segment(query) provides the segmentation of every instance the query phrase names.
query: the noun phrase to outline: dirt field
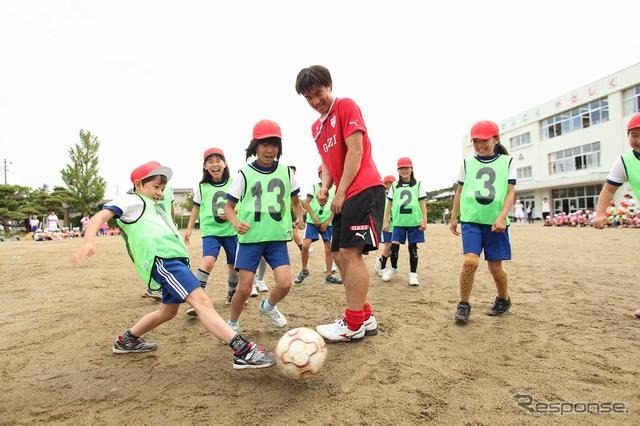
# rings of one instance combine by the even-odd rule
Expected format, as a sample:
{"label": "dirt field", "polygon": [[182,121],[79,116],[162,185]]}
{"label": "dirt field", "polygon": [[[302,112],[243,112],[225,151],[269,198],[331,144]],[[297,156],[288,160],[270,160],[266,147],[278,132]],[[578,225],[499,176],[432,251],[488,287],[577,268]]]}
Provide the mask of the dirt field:
{"label": "dirt field", "polygon": [[[0,424],[64,423],[69,424],[415,424],[429,422],[441,424],[640,424],[640,321],[631,314],[640,304],[638,264],[630,254],[640,252],[640,230],[544,228],[538,224],[511,226],[514,261],[507,263],[513,308],[505,317],[495,318],[484,314],[496,294],[485,265],[481,263],[471,301],[473,308],[470,324],[461,328],[452,319],[457,301],[461,243],[444,225],[429,225],[427,243],[420,246],[419,289],[407,286],[408,255],[404,246],[400,254],[400,272],[391,283],[383,283],[373,271],[374,255],[367,257],[372,279],[370,298],[381,332],[358,343],[330,344],[327,362],[320,374],[304,382],[288,380],[275,368],[258,371],[233,371],[230,350],[206,333],[197,320],[186,318],[183,306],[177,318],[144,336],[159,343],[159,350],[150,354],[112,355],[110,347],[115,337],[156,305],[153,300],[140,298],[143,290],[118,236],[100,239],[97,254],[82,266],[69,265],[68,256],[81,244],[80,240],[39,242],[25,241],[0,243],[0,377],[3,387],[0,397]],[[311,276],[278,305],[292,326],[313,326],[339,317],[344,303],[343,287],[323,284],[321,244],[316,242],[311,257]],[[281,333],[256,312],[259,298],[253,298],[240,319],[244,335],[273,348]],[[218,264],[206,288],[224,319],[229,315],[224,300],[226,275]],[[613,404],[590,405],[589,411],[602,410],[610,413],[584,414],[586,402],[623,404],[627,414],[612,414]],[[194,267],[199,264],[201,244],[194,236],[191,251]],[[293,275],[299,271],[299,251],[291,244]],[[537,409],[538,414],[530,413],[518,403]],[[548,413],[561,408],[566,414]]]}

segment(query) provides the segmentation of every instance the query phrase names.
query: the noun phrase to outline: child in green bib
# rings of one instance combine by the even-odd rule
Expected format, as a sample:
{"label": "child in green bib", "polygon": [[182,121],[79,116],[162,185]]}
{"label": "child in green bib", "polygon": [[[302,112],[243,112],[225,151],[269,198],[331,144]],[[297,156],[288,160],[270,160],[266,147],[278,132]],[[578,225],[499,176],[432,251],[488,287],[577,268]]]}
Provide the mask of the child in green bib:
{"label": "child in green bib", "polygon": [[141,336],[176,316],[181,303],[187,302],[197,311],[198,318],[207,331],[230,346],[234,353],[233,369],[250,369],[270,367],[275,364],[274,356],[254,343],[247,340],[226,324],[213,307],[210,299],[201,287],[200,283],[189,268],[189,253],[177,229],[167,213],[162,201],[163,191],[172,174],[172,170],[152,161],[135,168],[131,175],[131,180],[134,185],[134,194],[126,194],[106,204],[102,210],[93,216],[86,230],[83,246],[71,256],[71,261],[76,264],[94,254],[96,235],[100,226],[112,218],[116,218],[129,255],[139,275],[148,286],[153,280],[162,287],[162,302],[159,309],[144,316],[117,339],[112,346],[112,352],[117,354],[147,352],[157,350],[157,343],[144,341]]}
{"label": "child in green bib", "polygon": [[[637,199],[640,200],[640,113],[636,113],[631,118],[627,126],[627,137],[631,149],[618,158],[613,166],[601,191],[596,209],[596,217],[593,222],[594,228],[601,229],[606,226],[608,219],[607,208],[611,202],[616,191],[625,181],[629,183]],[[640,307],[634,313],[637,318],[640,318]]]}
{"label": "child in green bib", "polygon": [[[463,250],[464,258],[459,280],[460,290],[460,299],[455,316],[456,323],[463,325],[467,323],[471,310],[469,300],[479,262],[479,256],[483,252],[497,289],[497,296],[487,315],[501,316],[511,308],[511,301],[508,294],[508,280],[502,264],[503,260],[511,260],[511,248],[508,229],[509,223],[508,213],[514,201],[516,177],[512,162],[505,147],[500,142],[498,125],[491,121],[480,121],[471,128],[471,138],[476,155],[465,159],[460,171],[451,215],[450,230],[455,235],[462,235]],[[458,217],[461,223],[461,233],[457,231]]]}
{"label": "child in green bib", "polygon": [[[239,280],[236,292],[231,301],[231,309],[228,325],[239,331],[239,317],[251,292],[255,273],[262,258],[266,261],[274,272],[275,288],[271,289],[268,298],[261,301],[259,308],[260,313],[267,316],[274,327],[285,327],[288,321],[276,306],[289,292],[291,285],[291,272],[287,244],[293,238],[292,229],[293,223],[299,229],[303,229],[302,208],[298,196],[300,189],[294,175],[287,166],[278,161],[282,153],[282,137],[279,125],[272,120],[261,120],[254,126],[252,139],[245,151],[247,160],[255,156],[257,160],[244,166],[238,173],[227,193],[227,202],[225,208],[226,217],[238,233],[238,249],[236,257],[235,267],[239,272]],[[292,205],[295,213],[295,221],[292,221],[291,212]]]}

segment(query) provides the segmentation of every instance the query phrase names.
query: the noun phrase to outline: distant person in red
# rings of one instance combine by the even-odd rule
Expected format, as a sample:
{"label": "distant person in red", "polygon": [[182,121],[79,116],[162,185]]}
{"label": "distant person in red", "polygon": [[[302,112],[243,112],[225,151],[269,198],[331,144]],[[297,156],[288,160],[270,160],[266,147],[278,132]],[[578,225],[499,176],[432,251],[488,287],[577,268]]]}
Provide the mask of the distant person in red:
{"label": "distant person in red", "polygon": [[377,323],[367,299],[369,284],[369,275],[362,255],[378,248],[385,202],[385,192],[380,175],[372,158],[369,136],[359,106],[350,98],[334,98],[332,91],[332,79],[328,69],[320,65],[315,65],[299,71],[296,81],[296,93],[303,95],[309,104],[321,116],[312,124],[312,135],[322,160],[321,185],[316,198],[322,206],[326,203],[330,186],[336,184],[336,191],[330,207],[334,214],[332,244],[331,249],[345,286],[347,307],[342,318],[333,323],[317,326],[316,330],[326,339],[332,341],[349,341],[361,339],[367,334],[377,334]]}

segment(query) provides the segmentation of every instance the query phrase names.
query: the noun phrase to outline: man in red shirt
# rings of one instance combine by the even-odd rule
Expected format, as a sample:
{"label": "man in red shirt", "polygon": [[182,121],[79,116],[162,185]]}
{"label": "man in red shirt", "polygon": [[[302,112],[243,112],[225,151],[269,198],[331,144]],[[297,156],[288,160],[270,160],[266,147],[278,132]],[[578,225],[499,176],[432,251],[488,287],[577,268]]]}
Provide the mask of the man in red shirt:
{"label": "man in red shirt", "polygon": [[334,98],[332,92],[332,81],[330,73],[324,66],[316,65],[300,70],[296,80],[296,92],[304,96],[311,107],[321,115],[312,126],[312,134],[322,161],[322,185],[316,196],[321,205],[326,203],[329,188],[335,183],[336,191],[330,207],[334,214],[333,224],[332,251],[344,282],[347,302],[343,318],[333,323],[316,326],[317,331],[326,339],[333,341],[348,341],[361,339],[366,335],[377,334],[377,323],[367,299],[369,284],[368,271],[362,255],[378,248],[385,200],[384,187],[371,154],[371,145],[361,111],[355,102],[348,98]]}

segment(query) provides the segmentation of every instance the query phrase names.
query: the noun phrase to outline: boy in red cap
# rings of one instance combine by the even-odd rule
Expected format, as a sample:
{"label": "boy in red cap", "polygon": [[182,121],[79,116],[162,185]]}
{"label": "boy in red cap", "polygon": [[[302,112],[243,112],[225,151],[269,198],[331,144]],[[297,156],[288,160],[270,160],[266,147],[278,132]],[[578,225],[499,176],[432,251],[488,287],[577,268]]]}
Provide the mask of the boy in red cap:
{"label": "boy in red cap", "polygon": [[[626,152],[620,157],[615,162],[600,193],[596,210],[596,217],[593,223],[595,228],[600,229],[604,228],[607,223],[607,208],[611,202],[616,191],[625,181],[629,183],[637,199],[640,199],[640,113],[636,113],[630,120],[627,126],[627,134],[628,140],[631,150]],[[640,318],[640,308],[635,311],[635,317]]]}
{"label": "boy in red cap", "polygon": [[214,309],[210,300],[189,268],[189,253],[177,229],[168,216],[162,201],[163,191],[172,174],[171,169],[153,161],[136,168],[131,175],[131,180],[134,185],[134,193],[124,195],[108,203],[91,219],[85,234],[83,246],[71,256],[71,261],[76,264],[94,254],[96,234],[101,224],[116,218],[126,244],[128,252],[140,277],[148,284],[155,280],[162,288],[162,303],[159,309],[144,316],[113,343],[112,352],[116,354],[147,352],[157,350],[157,344],[143,340],[142,335],[176,316],[181,303],[187,302],[195,309],[202,324],[211,334],[227,343],[234,352],[233,369],[250,369],[270,367],[275,364],[275,357],[254,343],[247,340],[229,327]]}
{"label": "boy in red cap", "polygon": [[395,219],[392,233],[391,256],[391,268],[386,269],[382,276],[382,281],[389,282],[398,270],[398,263],[399,245],[407,242],[410,259],[409,286],[419,286],[417,273],[418,259],[418,248],[417,244],[425,242],[425,232],[427,224],[426,190],[419,181],[415,179],[412,161],[407,157],[403,157],[398,160],[397,165],[399,176],[397,184],[393,185],[387,193],[387,202],[384,215],[383,228],[386,232],[391,230],[390,215]]}
{"label": "boy in red cap", "polygon": [[369,275],[362,255],[378,248],[384,207],[384,188],[378,171],[372,157],[370,140],[360,109],[354,101],[348,98],[334,98],[332,92],[332,80],[328,69],[318,64],[301,70],[296,79],[296,92],[304,96],[308,104],[321,115],[312,126],[312,135],[322,160],[322,186],[316,195],[321,205],[326,204],[331,184],[336,184],[336,191],[330,207],[334,214],[333,225],[332,251],[344,282],[347,302],[344,317],[332,323],[317,326],[316,330],[326,339],[332,341],[350,341],[364,338],[365,334],[377,334],[377,323],[372,314],[372,307],[367,301],[369,285]]}
{"label": "boy in red cap", "polygon": [[[227,300],[230,301],[236,290],[238,279],[238,274],[234,268],[235,258],[237,247],[237,233],[224,214],[224,207],[226,203],[226,193],[232,182],[223,151],[219,148],[213,147],[205,150],[203,163],[202,178],[194,192],[192,209],[184,238],[185,243],[189,244],[191,235],[197,218],[199,218],[200,227],[202,234],[202,244],[203,256],[201,264],[197,270],[196,276],[205,290],[210,274],[218,258],[221,248],[224,248],[228,270],[228,281]],[[186,313],[191,316],[198,315],[194,308],[189,308]]]}
{"label": "boy in red cap", "polygon": [[511,308],[511,301],[508,294],[508,279],[502,264],[503,260],[511,260],[511,248],[508,231],[509,221],[508,213],[514,201],[516,178],[515,169],[505,147],[500,142],[498,125],[491,121],[480,121],[471,128],[471,138],[476,154],[472,157],[465,159],[461,167],[451,215],[450,230],[455,235],[461,235],[456,228],[460,217],[464,259],[459,279],[460,299],[455,316],[456,323],[463,325],[467,323],[471,310],[469,300],[479,262],[479,256],[483,251],[496,286],[497,296],[487,314],[493,316],[501,316]]}

